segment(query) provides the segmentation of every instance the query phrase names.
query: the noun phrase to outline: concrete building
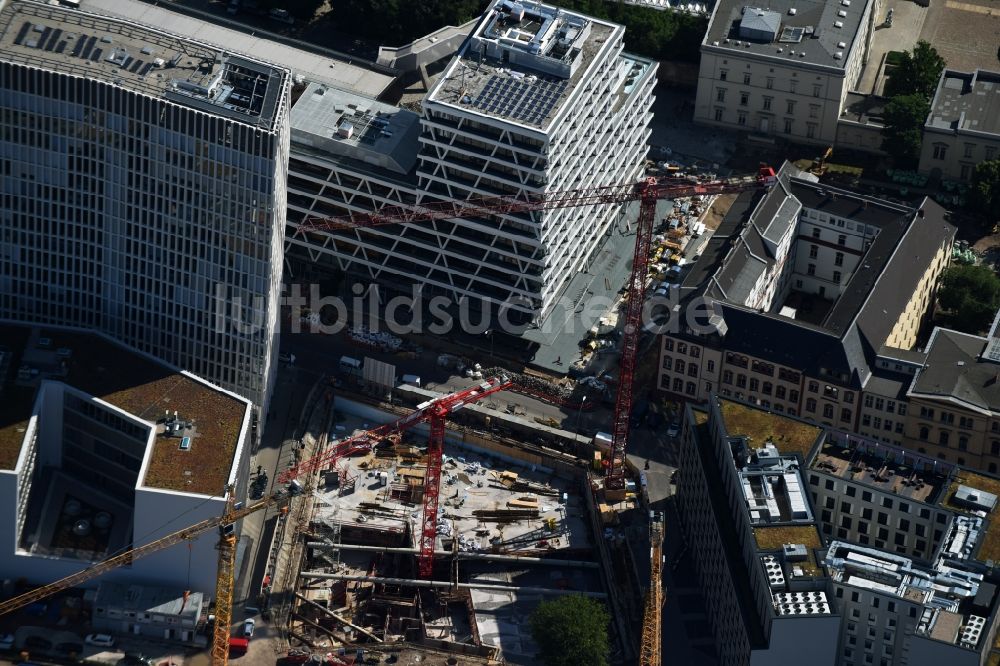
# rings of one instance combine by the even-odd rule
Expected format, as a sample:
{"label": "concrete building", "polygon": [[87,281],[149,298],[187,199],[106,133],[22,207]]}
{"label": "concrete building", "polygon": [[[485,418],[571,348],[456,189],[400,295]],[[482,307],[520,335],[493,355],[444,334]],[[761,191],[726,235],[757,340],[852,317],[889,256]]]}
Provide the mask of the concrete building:
{"label": "concrete building", "polygon": [[[678,491],[684,530],[702,583],[722,664],[769,663],[899,664],[985,664],[990,659],[997,628],[997,576],[992,563],[999,554],[994,512],[1000,481],[853,435],[818,428],[799,420],[713,397],[705,408],[688,408],[681,440]],[[775,633],[785,620],[790,633]]]}
{"label": "concrete building", "polygon": [[925,126],[919,166],[921,172],[939,171],[943,180],[970,181],[975,165],[985,160],[993,160],[1000,156],[1000,73],[978,70],[972,73],[944,70],[938,85]]}
{"label": "concrete building", "polygon": [[715,311],[697,328],[678,320],[662,337],[659,388],[684,400],[704,401],[713,393],[761,405],[765,408],[852,430],[858,428],[865,390],[887,391],[878,378],[895,372],[895,362],[885,361],[890,369],[879,368],[883,358],[913,347],[932,300],[938,275],[947,264],[955,231],[942,208],[928,198],[917,208],[909,208],[815,183],[786,164],[779,172],[778,183],[768,191],[741,194],[678,288],[680,313],[703,298]]}
{"label": "concrete building", "polygon": [[99,586],[92,603],[93,611],[91,623],[94,629],[100,632],[188,642],[194,639],[206,600],[206,596],[199,592],[193,592],[185,598],[174,589],[103,582]]}
{"label": "concrete building", "polygon": [[857,84],[868,57],[875,16],[879,13],[880,0],[778,0],[758,7],[734,0],[722,0],[715,5],[707,32],[701,46],[701,58],[694,118],[696,122],[743,131],[766,138],[775,137],[800,142],[833,145],[837,137],[838,120],[847,103],[847,95]]}
{"label": "concrete building", "polygon": [[44,325],[71,325],[94,329],[244,396],[259,405],[266,404],[274,374],[272,351],[276,345],[289,136],[287,115],[290,75],[285,69],[214,46],[127,21],[25,0],[8,0],[0,11],[0,227],[0,318]]}
{"label": "concrete building", "polygon": [[425,297],[444,296],[454,305],[465,298],[495,314],[504,303],[513,322],[537,319],[551,311],[566,283],[596,255],[621,210],[613,205],[582,206],[528,214],[508,214],[365,230],[305,231],[298,227],[306,217],[370,212],[388,205],[409,207],[486,196],[529,197],[540,193],[631,182],[643,173],[656,64],[622,52],[624,27],[543,4],[493,3],[420,105],[419,114],[323,86],[309,85],[300,92],[291,112],[293,137],[289,203],[288,259],[294,274],[343,272],[409,295],[416,284]]}
{"label": "concrete building", "polygon": [[[66,329],[7,326],[0,327],[0,344],[11,357],[10,372],[0,379],[3,400],[0,424],[0,506],[5,507],[0,524],[0,577],[45,583],[67,576],[128,547],[139,546],[193,524],[223,514],[227,487],[232,486],[237,497],[245,497],[250,455],[251,402],[188,373],[160,363],[145,353],[121,346],[105,335]],[[212,531],[190,542],[182,555],[167,548],[103,575],[102,582],[154,582],[180,593],[187,589],[211,593],[215,584],[218,533]]]}

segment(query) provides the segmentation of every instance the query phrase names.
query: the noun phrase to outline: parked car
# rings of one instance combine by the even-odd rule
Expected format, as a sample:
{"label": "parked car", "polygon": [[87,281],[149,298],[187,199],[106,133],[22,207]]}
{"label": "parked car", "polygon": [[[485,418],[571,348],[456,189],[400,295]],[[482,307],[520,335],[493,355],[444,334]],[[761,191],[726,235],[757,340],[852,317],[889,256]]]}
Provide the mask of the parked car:
{"label": "parked car", "polygon": [[673,421],[668,427],[667,432],[667,436],[672,438],[677,436],[680,431],[680,425],[677,421]]}
{"label": "parked car", "polygon": [[294,19],[286,9],[278,8],[272,8],[269,12],[269,18],[289,24],[294,24]]}
{"label": "parked car", "polygon": [[14,635],[8,633],[6,634],[0,635],[0,650],[9,650],[13,649],[14,641]]}
{"label": "parked car", "polygon": [[105,647],[112,647],[115,641],[113,637],[107,634],[95,633],[97,634],[88,634],[85,638],[85,642],[90,645]]}
{"label": "parked car", "polygon": [[245,620],[243,627],[243,636],[248,639],[252,637],[254,633],[255,627],[255,620],[251,618]]}

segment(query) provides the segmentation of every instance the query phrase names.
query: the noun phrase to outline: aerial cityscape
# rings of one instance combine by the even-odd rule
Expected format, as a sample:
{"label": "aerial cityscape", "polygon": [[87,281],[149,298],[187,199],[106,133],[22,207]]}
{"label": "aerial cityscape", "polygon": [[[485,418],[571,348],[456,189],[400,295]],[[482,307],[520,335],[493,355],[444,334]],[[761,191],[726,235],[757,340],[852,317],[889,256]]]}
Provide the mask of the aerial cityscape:
{"label": "aerial cityscape", "polygon": [[1000,666],[1000,358],[1000,13],[990,0],[716,0],[708,4],[658,0],[0,0],[0,507],[0,663],[128,666],[289,665],[610,666]]}

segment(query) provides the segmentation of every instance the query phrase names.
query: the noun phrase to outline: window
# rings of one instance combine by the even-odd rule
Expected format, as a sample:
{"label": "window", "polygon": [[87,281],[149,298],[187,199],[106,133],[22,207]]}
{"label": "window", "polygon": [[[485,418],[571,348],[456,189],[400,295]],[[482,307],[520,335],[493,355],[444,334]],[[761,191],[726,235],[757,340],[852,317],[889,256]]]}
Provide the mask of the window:
{"label": "window", "polygon": [[766,381],[762,385],[761,392],[767,395],[771,395],[773,391],[773,383]]}
{"label": "window", "polygon": [[818,254],[818,246],[814,245],[810,245],[809,254],[809,258],[813,259],[817,258]]}
{"label": "window", "polygon": [[810,104],[809,107],[810,108],[809,113],[809,118],[817,118],[819,113],[819,105]]}
{"label": "window", "polygon": [[674,370],[679,374],[683,374],[685,370],[686,366],[685,362],[679,359],[677,359],[674,364]]}
{"label": "window", "polygon": [[784,400],[786,397],[786,388],[780,385],[775,388],[775,396],[777,399]]}
{"label": "window", "polygon": [[964,152],[963,156],[966,158],[970,158],[973,156],[974,144],[970,143],[964,143]]}
{"label": "window", "polygon": [[[846,244],[846,235],[842,234],[839,234],[837,243],[842,246]],[[837,253],[841,255],[840,262],[836,265],[842,265],[843,261],[843,257],[841,253]]]}
{"label": "window", "polygon": [[934,144],[932,157],[936,160],[944,160],[946,156],[947,148],[947,144],[936,143],[938,144]]}
{"label": "window", "polygon": [[807,138],[814,138],[816,130],[816,124],[812,123],[807,123],[807,130],[806,134]]}
{"label": "window", "polygon": [[948,446],[949,444],[950,434],[946,431],[941,431],[939,434],[939,446]]}
{"label": "window", "polygon": [[967,449],[969,438],[965,435],[960,435],[958,439],[958,449],[961,451],[966,451]]}
{"label": "window", "polygon": [[850,409],[842,408],[840,417],[840,421],[849,423],[851,420],[852,413]]}
{"label": "window", "polygon": [[834,410],[832,405],[825,404],[823,410],[823,417],[828,419],[832,419],[834,414]]}
{"label": "window", "polygon": [[991,455],[997,456],[1000,455],[1000,441],[996,440],[991,440]]}
{"label": "window", "polygon": [[664,357],[663,360],[663,371],[667,371],[671,370],[672,366],[672,359],[669,357]]}
{"label": "window", "polygon": [[884,508],[891,509],[893,508],[894,503],[892,499],[887,497],[882,497],[882,505]]}
{"label": "window", "polygon": [[674,341],[668,338],[664,338],[664,342],[663,346],[665,351],[674,351]]}
{"label": "window", "polygon": [[718,102],[725,102],[726,89],[722,88],[717,88],[717,94],[716,98]]}
{"label": "window", "polygon": [[746,126],[747,114],[741,111],[738,114],[737,121],[738,125],[742,126]]}
{"label": "window", "polygon": [[746,388],[747,382],[747,377],[743,374],[739,374],[736,378],[736,383],[737,387],[742,388]]}
{"label": "window", "polygon": [[971,174],[972,165],[968,164],[962,164],[960,168],[960,180],[968,180]]}
{"label": "window", "polygon": [[699,358],[700,356],[700,348],[695,346],[692,346],[689,353],[692,358]]}
{"label": "window", "polygon": [[789,401],[794,402],[798,402],[799,398],[799,394],[798,390],[789,390]]}
{"label": "window", "polygon": [[728,72],[727,70],[720,70],[720,77],[719,77],[721,81],[726,81]]}
{"label": "window", "polygon": [[996,154],[996,147],[986,147],[985,151],[985,160],[993,160]]}
{"label": "window", "polygon": [[933,419],[934,415],[934,410],[923,406],[920,406],[920,417],[924,418]]}
{"label": "window", "polygon": [[809,398],[806,402],[805,409],[809,412],[815,412],[817,404],[815,399]]}
{"label": "window", "polygon": [[694,395],[696,391],[696,385],[692,382],[688,382],[687,381],[685,393],[689,395]]}
{"label": "window", "polygon": [[833,274],[833,281],[838,283],[841,281],[842,275],[840,271],[834,271]]}
{"label": "window", "polygon": [[684,381],[679,378],[674,378],[673,383],[673,391],[677,393],[682,393]]}
{"label": "window", "polygon": [[948,424],[954,424],[954,414],[947,412],[941,412],[940,417],[940,422]]}
{"label": "window", "polygon": [[[789,82],[789,86],[790,92],[794,93],[797,92],[797,81],[794,79]],[[793,73],[793,78],[795,75],[795,73]]]}
{"label": "window", "polygon": [[818,227],[814,227],[812,230],[812,237],[817,239],[821,238],[821,231]]}
{"label": "window", "polygon": [[972,418],[964,417],[959,417],[959,427],[966,429],[972,429],[974,426],[974,421]]}
{"label": "window", "polygon": [[714,370],[715,365],[714,360],[708,360],[706,364],[706,368],[708,372],[713,372]]}
{"label": "window", "polygon": [[760,384],[759,380],[755,378],[751,378],[749,381],[749,390],[753,392],[759,391],[759,384]]}
{"label": "window", "polygon": [[813,86],[813,97],[819,97],[821,92],[821,85],[817,84],[816,84],[814,85]]}
{"label": "window", "polygon": [[789,119],[784,119],[784,133],[789,134],[793,132],[792,125],[793,127],[793,121]]}
{"label": "window", "polygon": [[749,72],[745,72],[747,73],[744,73],[743,81],[744,85],[750,85],[750,82],[751,76]]}
{"label": "window", "polygon": [[815,264],[808,264],[807,269],[807,274],[811,276],[815,275],[816,269],[816,268]]}
{"label": "window", "polygon": [[741,92],[740,95],[740,105],[743,106],[748,106],[749,94],[745,92]]}
{"label": "window", "polygon": [[[844,253],[838,251],[835,255],[835,266],[843,266],[844,260]],[[845,238],[842,234],[839,238]]]}
{"label": "window", "polygon": [[697,365],[694,363],[689,363],[687,372],[688,376],[693,377],[697,377]]}
{"label": "window", "polygon": [[819,387],[818,383],[814,381],[809,381],[811,382],[808,382],[807,388],[809,392],[814,393],[818,392]]}
{"label": "window", "polygon": [[721,108],[716,108],[715,110],[714,117],[715,121],[720,122],[723,120],[723,116],[724,110]]}
{"label": "window", "polygon": [[764,97],[763,100],[763,110],[767,111],[771,110],[772,100],[774,98],[768,97]]}
{"label": "window", "polygon": [[786,113],[790,115],[794,114],[795,102],[794,100],[788,100],[786,104]]}
{"label": "window", "polygon": [[722,382],[728,384],[733,384],[733,375],[732,371],[726,370],[723,373]]}

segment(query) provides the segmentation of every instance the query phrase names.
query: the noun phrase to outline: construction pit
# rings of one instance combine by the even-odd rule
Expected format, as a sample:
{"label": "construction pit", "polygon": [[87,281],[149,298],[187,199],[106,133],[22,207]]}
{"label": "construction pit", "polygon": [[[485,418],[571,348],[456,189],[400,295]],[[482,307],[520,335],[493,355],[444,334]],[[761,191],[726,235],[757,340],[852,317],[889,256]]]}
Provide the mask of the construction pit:
{"label": "construction pit", "polygon": [[[356,649],[363,644],[364,663],[400,663],[400,645],[441,651],[441,663],[535,663],[537,650],[530,631],[530,615],[541,600],[565,594],[582,594],[604,599],[606,594],[595,544],[584,470],[542,467],[494,452],[447,444],[442,461],[434,573],[431,579],[421,579],[417,572],[426,461],[426,437],[412,431],[380,442],[371,451],[341,460],[318,476],[288,633],[291,646],[316,654],[341,654],[344,664],[357,658]],[[366,428],[368,424],[349,417],[330,432],[330,442]],[[439,663],[429,652],[424,663]]]}

